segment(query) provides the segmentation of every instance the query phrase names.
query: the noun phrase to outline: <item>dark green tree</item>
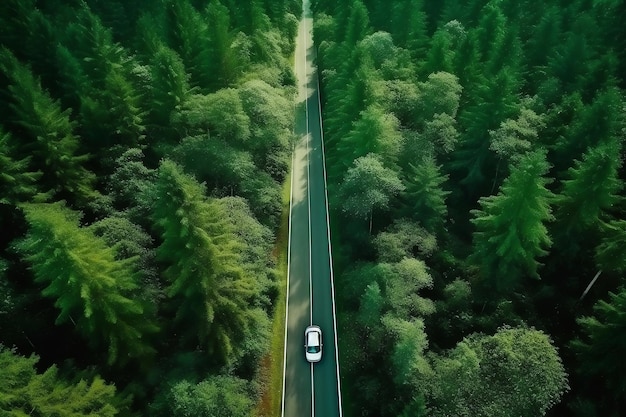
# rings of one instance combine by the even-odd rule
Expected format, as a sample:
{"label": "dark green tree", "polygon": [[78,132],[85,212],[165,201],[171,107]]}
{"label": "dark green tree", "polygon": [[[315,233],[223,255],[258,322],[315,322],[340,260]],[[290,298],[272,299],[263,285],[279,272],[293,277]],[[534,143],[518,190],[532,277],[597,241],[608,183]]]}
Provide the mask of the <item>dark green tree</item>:
{"label": "dark green tree", "polygon": [[447,180],[447,176],[441,174],[441,169],[437,164],[433,157],[425,157],[414,165],[409,163],[409,169],[404,179],[405,191],[401,194],[401,198],[405,215],[421,224],[424,228],[430,232],[435,232],[439,231],[446,219],[448,211],[445,200],[450,191],[446,191],[441,187]]}
{"label": "dark green tree", "polygon": [[0,203],[5,204],[16,204],[19,202],[29,201],[35,197],[39,200],[44,200],[46,196],[39,193],[37,183],[43,174],[39,171],[33,172],[29,171],[30,160],[33,158],[27,157],[17,160],[13,157],[15,145],[12,142],[10,134],[3,132],[0,127],[0,165],[2,168],[0,175]]}
{"label": "dark green tree", "polygon": [[626,245],[626,220],[614,220],[607,223],[603,223],[601,227],[600,238],[601,240],[595,251],[595,257],[597,265],[602,269],[621,272],[622,273],[626,272],[626,259],[620,255]]}
{"label": "dark green tree", "polygon": [[79,138],[74,134],[75,124],[70,118],[70,111],[62,109],[58,101],[54,100],[41,86],[39,81],[26,66],[17,61],[8,49],[0,49],[0,70],[9,80],[10,106],[15,127],[21,129],[27,139],[20,143],[19,154],[32,155],[34,166],[40,167],[44,173],[42,191],[50,190],[59,195],[71,197],[84,205],[98,194],[93,190],[94,174],[85,169],[84,164],[87,159],[87,155],[79,155]]}
{"label": "dark green tree", "polygon": [[150,92],[151,102],[149,114],[150,123],[160,126],[165,127],[169,126],[171,114],[174,110],[179,108],[186,99],[190,89],[189,82],[189,77],[182,61],[176,52],[164,45],[159,44],[151,59],[151,79]]}
{"label": "dark green tree", "polygon": [[55,306],[60,310],[56,323],[72,322],[91,345],[107,351],[107,364],[124,364],[130,359],[148,361],[155,352],[149,341],[149,336],[157,331],[152,309],[138,294],[136,258],[116,260],[115,249],[108,246],[89,229],[79,227],[79,215],[60,204],[31,204],[22,206],[29,225],[29,231],[25,238],[16,244],[17,249],[28,262],[37,282],[46,285],[41,295],[53,298]]}
{"label": "dark green tree", "polygon": [[555,242],[561,250],[569,253],[573,256],[584,243],[589,232],[596,232],[606,216],[606,212],[610,210],[621,200],[618,194],[624,186],[617,175],[622,162],[615,156],[620,154],[620,146],[616,140],[602,143],[585,153],[581,161],[575,161],[575,166],[568,170],[568,179],[563,181],[563,188],[554,201],[555,213]]}
{"label": "dark green tree", "polygon": [[81,136],[88,140],[92,150],[102,152],[115,145],[126,147],[139,145],[144,141],[146,112],[142,105],[141,93],[137,85],[140,71],[136,62],[120,44],[113,41],[111,30],[103,25],[99,18],[83,3],[75,12],[77,16],[67,27],[64,42],[68,52],[60,55],[58,65],[62,70],[69,65],[73,76],[76,69],[72,67],[72,55],[82,68],[82,72],[76,80],[66,78],[68,87],[74,84],[80,102]]}
{"label": "dark green tree", "polygon": [[593,307],[594,315],[582,317],[577,320],[583,331],[582,337],[576,339],[570,344],[578,356],[580,372],[605,387],[604,394],[612,400],[608,408],[614,412],[623,407],[626,390],[626,383],[622,375],[625,370],[623,361],[619,359],[620,353],[626,349],[626,341],[623,336],[626,328],[626,290],[621,288],[616,292],[609,292],[609,300],[599,300]]}
{"label": "dark green tree", "polygon": [[519,161],[501,187],[499,193],[494,196],[484,197],[479,200],[481,209],[471,211],[474,217],[471,221],[475,225],[473,253],[470,259],[473,264],[478,266],[482,284],[486,291],[508,292],[515,289],[521,282],[523,278],[538,278],[539,257],[546,255],[552,242],[545,224],[552,219],[550,204],[554,195],[545,187],[550,181],[545,176],[549,168],[544,151],[535,151],[529,153]]}

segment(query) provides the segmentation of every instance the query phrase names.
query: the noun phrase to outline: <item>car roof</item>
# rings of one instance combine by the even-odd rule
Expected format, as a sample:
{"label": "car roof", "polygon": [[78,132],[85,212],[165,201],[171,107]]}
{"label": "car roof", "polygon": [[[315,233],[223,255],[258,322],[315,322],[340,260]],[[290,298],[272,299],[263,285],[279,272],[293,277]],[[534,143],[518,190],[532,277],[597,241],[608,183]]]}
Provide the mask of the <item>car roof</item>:
{"label": "car roof", "polygon": [[312,331],[308,332],[308,339],[309,343],[315,344],[319,345],[319,341],[320,335],[319,329],[314,329],[317,331]]}

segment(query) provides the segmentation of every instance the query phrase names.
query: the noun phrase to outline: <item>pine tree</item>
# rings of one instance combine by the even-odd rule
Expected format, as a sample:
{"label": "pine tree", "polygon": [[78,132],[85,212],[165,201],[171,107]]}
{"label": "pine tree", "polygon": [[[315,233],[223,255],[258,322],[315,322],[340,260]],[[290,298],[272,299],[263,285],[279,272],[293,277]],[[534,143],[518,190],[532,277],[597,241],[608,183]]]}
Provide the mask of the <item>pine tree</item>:
{"label": "pine tree", "polygon": [[460,181],[467,189],[472,198],[487,194],[490,186],[490,178],[496,171],[496,161],[490,150],[489,131],[498,128],[503,121],[515,114],[517,106],[517,81],[511,72],[504,69],[480,87],[480,91],[459,115],[460,125],[459,130],[463,132],[461,136],[459,146],[452,156],[450,168],[461,174]]}
{"label": "pine tree", "polygon": [[42,373],[38,373],[36,368],[39,359],[35,354],[25,358],[14,351],[0,345],[0,380],[4,381],[0,386],[0,408],[3,416],[11,417],[26,416],[88,416],[113,417],[117,415],[127,407],[116,394],[116,389],[114,385],[106,383],[101,377],[97,376],[89,380],[82,379],[72,384],[62,379],[56,366],[51,366]]}
{"label": "pine tree", "polygon": [[41,195],[38,189],[37,182],[43,174],[39,171],[33,172],[29,171],[29,167],[31,158],[27,157],[17,160],[13,159],[14,147],[9,133],[4,133],[0,127],[0,165],[3,169],[0,173],[0,204],[14,204],[31,200],[36,195],[38,200],[44,199],[46,195]]}
{"label": "pine tree", "polygon": [[615,271],[623,273],[626,272],[626,259],[623,255],[623,248],[626,247],[626,220],[615,220],[602,224],[600,234],[601,242],[596,248],[595,257],[598,267],[604,270]]}
{"label": "pine tree", "polygon": [[154,203],[153,219],[161,235],[162,243],[157,249],[157,258],[166,265],[164,276],[170,282],[166,290],[175,310],[175,322],[185,345],[190,346],[200,345],[211,355],[215,364],[229,363],[241,354],[244,338],[254,324],[255,318],[248,303],[255,296],[255,286],[240,266],[236,239],[225,220],[225,215],[217,204],[207,201],[204,195],[204,187],[182,172],[178,166],[172,162],[164,160],[160,166],[156,183],[156,199]]}
{"label": "pine tree", "polygon": [[[81,126],[81,132],[94,151],[101,152],[114,145],[137,146],[143,142],[145,130],[144,120],[146,113],[142,106],[141,95],[135,79],[139,78],[137,65],[120,44],[113,41],[111,30],[105,27],[100,20],[84,3],[77,11],[77,20],[69,24],[66,35],[65,44],[70,55],[80,62],[85,79],[79,78],[75,86],[83,89],[79,91]],[[58,64],[62,68],[67,66],[62,55]]]}
{"label": "pine tree", "polygon": [[369,153],[376,154],[385,166],[390,168],[395,166],[401,149],[402,138],[399,128],[399,122],[393,114],[387,113],[377,106],[370,106],[361,113],[361,118],[355,122],[351,131],[336,145],[335,156],[343,167],[350,167],[357,158],[363,157]]}
{"label": "pine tree", "polygon": [[197,87],[206,92],[212,84],[215,76],[211,71],[212,67],[211,62],[213,58],[210,53],[208,30],[206,23],[199,12],[195,10],[188,0],[164,0],[165,19],[163,23],[169,45],[182,59],[186,68],[190,75],[190,83],[192,87]]}
{"label": "pine tree", "polygon": [[450,192],[442,190],[442,184],[447,181],[447,176],[441,174],[440,169],[433,157],[425,157],[414,165],[409,163],[409,169],[406,175],[405,184],[406,188],[402,195],[402,200],[407,217],[417,221],[430,232],[434,232],[438,231],[446,219],[447,213],[447,208],[445,200]]}
{"label": "pine tree", "polygon": [[593,378],[606,388],[606,395],[612,399],[612,409],[619,409],[619,404],[623,404],[623,400],[626,393],[626,380],[622,377],[626,371],[625,365],[620,356],[626,348],[626,299],[626,290],[621,288],[616,292],[609,292],[609,300],[600,300],[593,307],[594,315],[582,317],[577,320],[583,331],[583,338],[575,339],[570,346],[578,353],[580,362],[579,369],[585,375]]}
{"label": "pine tree", "polygon": [[170,125],[172,112],[180,107],[186,99],[189,93],[190,87],[188,81],[189,77],[186,72],[183,62],[176,52],[164,45],[159,44],[151,59],[151,80],[150,93],[151,101],[149,119],[151,123],[164,128]]}
{"label": "pine tree", "polygon": [[618,176],[618,171],[621,165],[621,160],[615,156],[620,154],[620,147],[616,139],[608,142],[604,142],[585,153],[581,161],[575,161],[575,166],[569,169],[568,174],[569,178],[563,181],[563,188],[554,201],[556,222],[554,226],[556,235],[555,240],[561,250],[572,254],[576,253],[578,245],[586,240],[587,233],[597,231],[603,220],[604,214],[620,201],[618,194],[623,185]]}
{"label": "pine tree", "polygon": [[478,266],[484,287],[489,291],[508,292],[517,288],[523,278],[538,278],[539,257],[547,254],[547,249],[552,243],[545,224],[552,219],[550,205],[553,195],[545,186],[550,182],[544,176],[548,170],[549,166],[545,159],[545,152],[535,151],[528,153],[513,169],[496,196],[483,197],[479,201],[481,209],[471,211],[474,217],[471,221],[476,227],[474,234],[474,246],[471,261]]}
{"label": "pine tree", "polygon": [[158,330],[151,316],[152,312],[148,305],[141,300],[138,293],[136,259],[116,260],[115,250],[107,245],[90,230],[79,227],[79,214],[57,204],[31,204],[22,206],[30,228],[25,238],[17,243],[16,247],[30,265],[37,282],[47,285],[42,291],[42,295],[53,298],[55,306],[60,310],[56,323],[72,322],[78,331],[95,347],[108,351],[107,363],[121,365],[132,359],[143,361],[149,360],[155,352],[147,337]]}
{"label": "pine tree", "polygon": [[33,155],[33,165],[42,167],[44,174],[43,189],[75,198],[80,204],[85,204],[97,194],[92,187],[95,178],[94,174],[86,170],[83,165],[87,159],[87,155],[78,155],[79,147],[79,139],[74,133],[75,123],[70,120],[70,110],[62,110],[59,102],[51,98],[28,68],[16,60],[8,49],[0,49],[0,69],[9,80],[10,106],[17,126],[24,131],[28,140],[20,146],[19,153]]}

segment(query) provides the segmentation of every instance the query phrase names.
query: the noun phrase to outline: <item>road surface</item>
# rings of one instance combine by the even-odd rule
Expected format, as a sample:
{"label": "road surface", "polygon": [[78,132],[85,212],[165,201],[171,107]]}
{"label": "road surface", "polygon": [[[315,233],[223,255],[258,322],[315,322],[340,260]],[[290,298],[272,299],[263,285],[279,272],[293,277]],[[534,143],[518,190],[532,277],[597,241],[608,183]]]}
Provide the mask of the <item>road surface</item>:
{"label": "road surface", "polygon": [[[305,0],[296,43],[296,56],[295,69],[298,82],[298,97],[296,101],[296,122],[295,131],[298,138],[293,155],[290,226],[290,236],[285,355],[285,368],[283,385],[282,417],[312,416],[317,417],[342,417],[337,348],[332,265],[327,203],[325,166],[321,125],[318,76],[314,66],[315,50],[312,41],[312,18],[308,0]],[[316,364],[309,364],[304,357],[304,329],[310,324],[319,324],[323,333],[323,360]]]}

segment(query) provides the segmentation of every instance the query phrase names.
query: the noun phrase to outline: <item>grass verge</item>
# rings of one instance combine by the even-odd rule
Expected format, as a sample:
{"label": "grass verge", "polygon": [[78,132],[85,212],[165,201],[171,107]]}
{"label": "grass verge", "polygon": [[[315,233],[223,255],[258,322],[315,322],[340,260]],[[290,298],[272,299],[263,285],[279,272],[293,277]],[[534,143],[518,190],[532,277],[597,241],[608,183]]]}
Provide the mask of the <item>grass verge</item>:
{"label": "grass verge", "polygon": [[277,267],[280,279],[279,286],[279,291],[274,312],[270,350],[261,361],[261,373],[263,381],[263,390],[259,403],[256,408],[254,415],[258,417],[279,417],[281,412],[284,348],[284,342],[287,282],[288,264],[289,226],[291,179],[291,173],[289,173],[283,186],[282,197],[282,211],[280,227],[273,253],[277,261]]}

